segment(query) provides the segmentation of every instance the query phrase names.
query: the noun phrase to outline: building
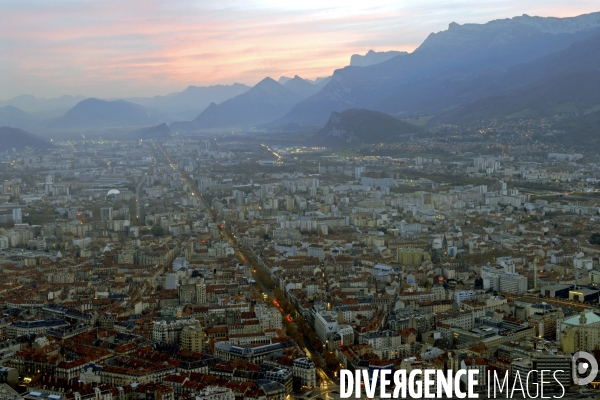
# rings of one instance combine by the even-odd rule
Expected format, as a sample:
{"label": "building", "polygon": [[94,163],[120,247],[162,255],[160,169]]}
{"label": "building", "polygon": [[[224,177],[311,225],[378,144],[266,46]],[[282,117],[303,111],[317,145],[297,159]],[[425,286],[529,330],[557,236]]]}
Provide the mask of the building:
{"label": "building", "polygon": [[267,344],[251,347],[249,343],[244,347],[243,346],[233,345],[226,342],[216,342],[214,346],[214,355],[217,357],[227,361],[236,360],[245,360],[253,363],[262,362],[265,357],[272,353],[277,352],[290,347],[294,347],[295,343],[289,341],[272,344]]}
{"label": "building", "polygon": [[196,322],[184,327],[181,331],[180,336],[180,347],[194,352],[202,352],[203,347],[204,335],[203,329],[200,322],[196,321]]}
{"label": "building", "polygon": [[[17,384],[19,379],[19,373],[17,369],[13,368],[0,366],[0,382],[3,383],[7,383],[13,385]],[[0,399],[2,398],[0,395]]]}
{"label": "building", "polygon": [[292,370],[294,378],[299,379],[303,387],[312,388],[316,386],[316,367],[314,363],[307,357],[293,359],[293,364]]}
{"label": "building", "polygon": [[[571,371],[572,357],[567,355],[558,355],[536,354],[531,357],[514,360],[511,364],[511,376],[514,380],[518,376],[524,388],[529,382],[529,390],[532,394],[542,386],[542,374],[537,371],[551,371],[544,374],[544,393],[563,392],[562,385],[566,391],[571,385]],[[528,373],[532,371],[533,376],[528,378]],[[553,378],[554,376],[560,383],[560,384]]]}
{"label": "building", "polygon": [[112,207],[102,207],[100,211],[100,216],[102,221],[109,221],[113,219],[113,211]]}
{"label": "building", "polygon": [[191,325],[195,326],[200,323],[194,319],[177,319],[173,317],[167,318],[159,319],[153,324],[152,336],[153,340],[160,342],[175,344],[180,343],[181,338],[180,338],[182,330],[186,327]]}
{"label": "building", "polygon": [[333,338],[333,335],[338,331],[337,312],[323,311],[315,311],[315,332],[321,341],[326,344],[330,337]]}
{"label": "building", "polygon": [[207,400],[235,400],[235,395],[231,388],[222,387],[218,386],[209,386],[196,393],[196,398]]}
{"label": "building", "polygon": [[12,218],[14,223],[17,224],[22,224],[22,211],[20,208],[16,208],[12,210]]}
{"label": "building", "polygon": [[410,266],[419,266],[423,261],[427,260],[431,260],[431,255],[427,252],[421,249],[415,248],[397,248],[397,260],[400,264]]}
{"label": "building", "polygon": [[560,327],[559,333],[562,350],[568,353],[573,353],[580,350],[590,352],[600,347],[600,313],[591,311],[583,311],[582,313],[563,320],[557,316],[557,323]]}
{"label": "building", "polygon": [[165,280],[165,289],[168,290],[172,290],[177,288],[178,284],[178,278],[177,274],[174,273],[166,275]]}
{"label": "building", "polygon": [[21,400],[24,398],[20,395],[6,383],[0,383],[0,399],[7,400]]}
{"label": "building", "polygon": [[482,268],[481,277],[482,277],[485,289],[490,289],[501,292],[516,295],[525,293],[528,289],[528,284],[527,277],[521,275],[514,272],[512,273],[514,264],[508,263],[504,270],[487,266]]}
{"label": "building", "polygon": [[173,260],[172,267],[173,272],[175,272],[183,268],[189,269],[190,265],[189,261],[185,258],[180,256],[180,257],[175,258],[175,260]]}
{"label": "building", "polygon": [[475,296],[475,292],[472,290],[459,290],[455,291],[454,296],[455,300],[460,307],[461,302],[465,300],[473,299]]}
{"label": "building", "polygon": [[68,328],[71,325],[67,322],[59,319],[44,319],[46,320],[26,321],[19,321],[15,322],[7,327],[7,334],[10,339],[25,335],[31,333],[39,334],[46,333],[50,329]]}

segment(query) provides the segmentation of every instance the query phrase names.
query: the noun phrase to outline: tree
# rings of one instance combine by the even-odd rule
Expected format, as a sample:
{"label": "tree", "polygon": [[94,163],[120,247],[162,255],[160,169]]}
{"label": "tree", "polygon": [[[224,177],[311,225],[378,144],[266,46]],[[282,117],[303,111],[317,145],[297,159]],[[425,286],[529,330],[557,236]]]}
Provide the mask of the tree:
{"label": "tree", "polygon": [[589,243],[592,244],[600,245],[600,233],[595,233],[591,235],[589,239]]}
{"label": "tree", "polygon": [[154,225],[156,226],[153,226],[151,231],[154,236],[163,236],[165,233],[164,229],[159,225]]}
{"label": "tree", "polygon": [[477,289],[482,289],[483,287],[483,279],[481,277],[476,279],[475,278],[474,287]]}
{"label": "tree", "polygon": [[326,365],[332,372],[334,372],[338,370],[340,366],[340,362],[338,358],[334,352],[328,351],[323,354],[323,355]]}

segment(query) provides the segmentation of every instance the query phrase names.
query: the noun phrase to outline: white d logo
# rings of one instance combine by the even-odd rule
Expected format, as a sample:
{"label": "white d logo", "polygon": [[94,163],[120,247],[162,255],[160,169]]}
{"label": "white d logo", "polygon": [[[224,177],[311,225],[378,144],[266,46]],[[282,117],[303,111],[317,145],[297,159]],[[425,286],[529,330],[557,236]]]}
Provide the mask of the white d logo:
{"label": "white d logo", "polygon": [[[572,360],[572,375],[574,383],[578,385],[586,385],[592,382],[596,377],[598,373],[598,364],[596,360],[592,354],[583,351],[579,351],[574,354]],[[579,376],[587,373],[590,374],[585,377],[581,377]]]}

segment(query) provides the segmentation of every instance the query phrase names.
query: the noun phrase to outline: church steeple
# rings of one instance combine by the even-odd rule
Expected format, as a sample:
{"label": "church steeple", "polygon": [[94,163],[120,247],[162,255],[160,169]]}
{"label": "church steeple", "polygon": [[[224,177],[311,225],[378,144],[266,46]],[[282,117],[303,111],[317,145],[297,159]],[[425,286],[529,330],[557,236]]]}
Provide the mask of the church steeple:
{"label": "church steeple", "polygon": [[584,309],[581,313],[579,320],[580,327],[581,326],[585,326],[587,322],[587,320],[585,311]]}

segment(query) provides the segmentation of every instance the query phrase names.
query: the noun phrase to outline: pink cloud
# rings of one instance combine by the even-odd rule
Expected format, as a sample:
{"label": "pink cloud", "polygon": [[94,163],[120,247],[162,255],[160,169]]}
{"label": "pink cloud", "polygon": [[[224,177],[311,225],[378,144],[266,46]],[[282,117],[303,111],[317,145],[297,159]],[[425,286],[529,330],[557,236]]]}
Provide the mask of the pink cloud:
{"label": "pink cloud", "polygon": [[2,98],[24,93],[53,96],[69,93],[105,97],[164,94],[190,85],[241,82],[252,84],[266,76],[299,75],[310,78],[330,75],[334,69],[347,65],[351,54],[370,50],[414,50],[430,32],[445,29],[449,22],[481,22],[523,14],[568,16],[594,11],[595,1],[570,1],[566,7],[564,1],[532,1],[524,10],[522,2],[511,0],[503,3],[460,0],[449,1],[374,1],[368,6],[351,1],[327,7],[311,1],[305,6],[291,2],[280,5],[266,1],[191,1],[133,0],[81,1],[77,0],[27,1],[12,0],[0,3],[0,43],[5,61],[0,61],[0,86],[4,87]]}

